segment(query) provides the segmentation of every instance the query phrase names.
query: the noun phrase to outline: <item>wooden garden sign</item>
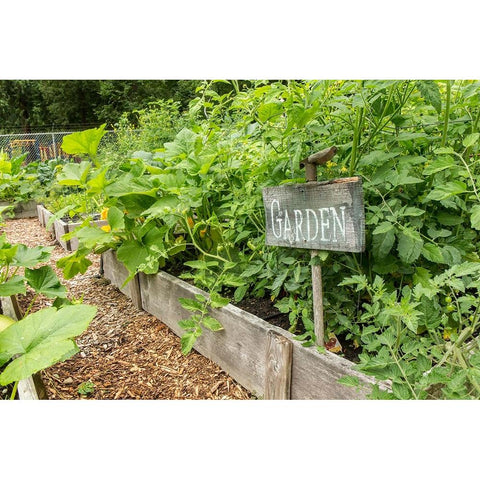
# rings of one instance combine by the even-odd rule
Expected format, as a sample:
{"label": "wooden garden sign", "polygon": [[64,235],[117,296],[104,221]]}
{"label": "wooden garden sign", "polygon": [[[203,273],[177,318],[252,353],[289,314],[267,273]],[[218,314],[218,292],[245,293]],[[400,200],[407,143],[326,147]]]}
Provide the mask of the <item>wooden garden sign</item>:
{"label": "wooden garden sign", "polygon": [[363,195],[361,179],[357,177],[340,179],[327,182],[311,182],[304,184],[287,184],[282,186],[264,188],[263,195],[266,218],[266,244],[304,249],[355,252],[362,252],[365,246]]}
{"label": "wooden garden sign", "polygon": [[[337,148],[331,147],[309,157],[302,162],[301,166],[305,167],[307,184],[286,184],[282,186],[263,188],[263,196],[266,219],[266,244],[286,247],[310,249],[314,257],[321,250],[351,252],[361,252],[365,250],[365,220],[361,177],[344,178],[323,182],[316,182],[316,167],[325,163],[335,155]],[[312,267],[312,274],[315,334],[319,345],[324,345],[323,299],[320,262],[313,262]]]}

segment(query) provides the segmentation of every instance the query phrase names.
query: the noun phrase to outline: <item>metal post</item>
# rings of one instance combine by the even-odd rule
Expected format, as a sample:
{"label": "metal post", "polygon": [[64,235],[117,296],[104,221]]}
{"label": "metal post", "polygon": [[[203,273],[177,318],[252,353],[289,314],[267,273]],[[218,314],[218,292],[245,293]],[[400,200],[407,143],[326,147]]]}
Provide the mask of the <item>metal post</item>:
{"label": "metal post", "polygon": [[57,158],[57,153],[55,139],[55,135],[53,131],[52,134],[52,139],[54,155],[55,159]]}
{"label": "metal post", "polygon": [[[325,346],[324,337],[325,330],[324,325],[323,298],[322,272],[320,264],[312,265],[312,286],[313,304],[314,332],[319,346]],[[305,168],[306,182],[317,182],[317,166],[322,165],[329,161],[336,154],[337,148],[331,147],[316,153],[308,157],[301,162],[300,166]],[[311,250],[311,258],[318,256],[319,250]]]}

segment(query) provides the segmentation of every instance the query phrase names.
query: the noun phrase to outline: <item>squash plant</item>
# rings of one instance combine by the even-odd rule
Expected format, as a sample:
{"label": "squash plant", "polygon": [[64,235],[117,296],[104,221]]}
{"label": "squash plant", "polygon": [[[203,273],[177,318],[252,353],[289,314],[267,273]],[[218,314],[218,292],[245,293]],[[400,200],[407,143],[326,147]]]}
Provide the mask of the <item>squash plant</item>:
{"label": "squash plant", "polygon": [[[0,298],[26,293],[27,285],[34,290],[35,294],[23,318],[17,321],[5,315],[0,315],[0,385],[14,384],[11,398],[15,398],[18,382],[41,370],[66,359],[78,352],[74,339],[86,329],[96,313],[96,307],[87,305],[73,304],[67,298],[67,291],[49,265],[38,266],[49,259],[53,247],[28,247],[22,244],[9,244],[4,233],[0,237]],[[44,295],[53,300],[53,306],[29,313],[38,295]],[[19,272],[23,269],[23,275]]]}

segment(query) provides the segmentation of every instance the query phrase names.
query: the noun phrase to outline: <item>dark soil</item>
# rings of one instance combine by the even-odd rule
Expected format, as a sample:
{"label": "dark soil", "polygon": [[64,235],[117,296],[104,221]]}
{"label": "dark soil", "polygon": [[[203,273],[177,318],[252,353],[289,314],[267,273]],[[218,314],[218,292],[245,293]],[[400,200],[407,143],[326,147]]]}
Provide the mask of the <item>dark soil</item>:
{"label": "dark soil", "polygon": [[[233,292],[223,292],[224,296],[230,298],[232,304],[264,320],[270,324],[281,328],[290,332],[290,323],[288,314],[282,313],[275,307],[275,303],[268,297],[257,298],[253,297],[247,297],[238,302],[233,302]],[[360,350],[355,348],[353,344],[343,336],[337,334],[337,338],[342,347],[342,351],[337,354],[353,362],[358,363]],[[183,266],[179,264],[177,265],[172,265],[164,271],[178,278],[184,271]],[[291,332],[295,335],[301,335],[306,333],[302,322],[299,322],[295,332]],[[193,279],[183,279],[189,284],[194,285]]]}
{"label": "dark soil", "polygon": [[[82,222],[85,218],[79,215],[75,215],[72,217],[66,215],[61,218],[62,222],[69,223],[77,223]],[[96,221],[100,219],[100,214],[93,214],[92,217],[93,221]]]}

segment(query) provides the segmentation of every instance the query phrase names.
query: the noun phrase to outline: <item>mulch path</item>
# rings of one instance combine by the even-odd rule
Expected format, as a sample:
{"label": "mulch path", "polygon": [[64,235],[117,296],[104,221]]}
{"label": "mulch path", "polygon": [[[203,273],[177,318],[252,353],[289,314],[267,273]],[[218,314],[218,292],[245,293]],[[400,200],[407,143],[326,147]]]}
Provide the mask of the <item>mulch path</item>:
{"label": "mulch path", "polygon": [[[180,351],[180,340],[170,329],[155,317],[135,307],[130,300],[99,274],[99,255],[90,255],[91,265],[85,274],[77,276],[70,280],[64,280],[55,264],[58,259],[68,254],[55,241],[52,235],[41,227],[37,219],[18,219],[6,221],[6,226],[0,229],[6,232],[10,242],[24,244],[28,246],[45,245],[55,245],[49,264],[55,269],[62,282],[69,289],[69,298],[83,298],[84,303],[98,306],[97,314],[87,330],[76,340],[81,352],[64,362],[53,366],[42,372],[42,377],[49,399],[77,399],[81,398],[104,399],[246,399],[253,398],[251,394],[237,383],[216,364],[194,351],[185,357]],[[39,297],[31,311],[51,305],[51,300],[45,297]],[[94,386],[91,393],[81,395],[77,388],[86,382],[91,382]],[[29,291],[26,296],[19,296],[20,305],[25,308],[34,295]]]}

